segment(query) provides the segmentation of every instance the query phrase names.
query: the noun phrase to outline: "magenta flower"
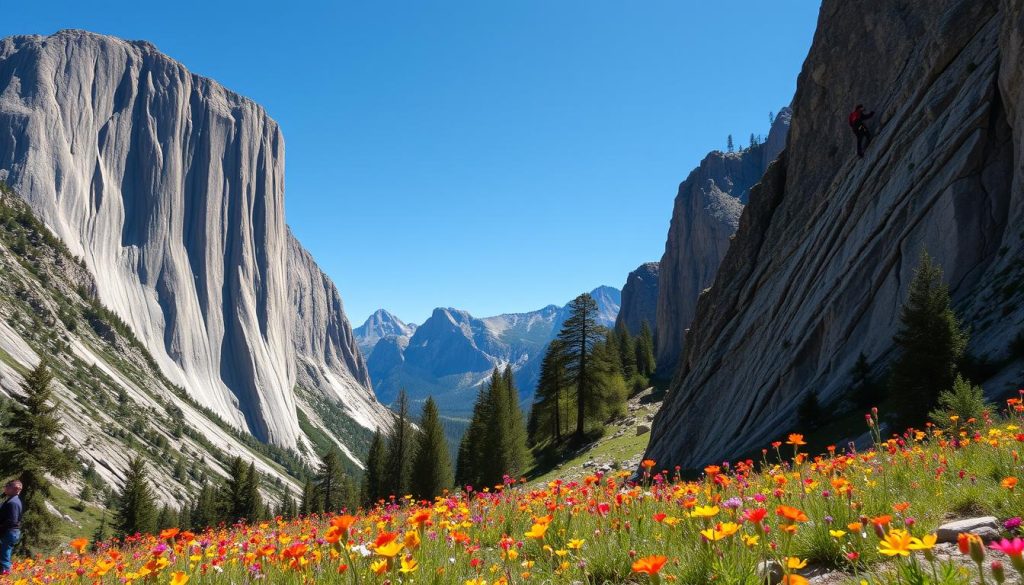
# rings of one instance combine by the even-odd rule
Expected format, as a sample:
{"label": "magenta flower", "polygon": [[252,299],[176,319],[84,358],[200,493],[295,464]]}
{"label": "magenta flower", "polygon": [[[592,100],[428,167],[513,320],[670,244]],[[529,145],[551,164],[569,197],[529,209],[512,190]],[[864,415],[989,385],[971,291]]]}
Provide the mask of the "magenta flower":
{"label": "magenta flower", "polygon": [[1000,551],[1012,558],[1021,558],[1024,554],[1024,539],[1016,537],[1012,540],[1003,539],[997,542],[993,542],[990,544],[990,548]]}

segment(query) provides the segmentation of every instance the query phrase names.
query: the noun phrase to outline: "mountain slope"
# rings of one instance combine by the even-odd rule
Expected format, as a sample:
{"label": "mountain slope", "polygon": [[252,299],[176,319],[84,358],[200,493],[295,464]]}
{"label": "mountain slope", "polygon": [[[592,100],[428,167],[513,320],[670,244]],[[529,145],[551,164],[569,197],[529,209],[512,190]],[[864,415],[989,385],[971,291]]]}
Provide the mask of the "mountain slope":
{"label": "mountain slope", "polygon": [[171,382],[184,387],[193,399],[236,427],[248,431],[262,441],[293,449],[309,445],[296,411],[310,407],[296,398],[295,386],[300,383],[336,412],[369,430],[387,422],[387,411],[373,399],[370,383],[335,289],[290,235],[284,221],[284,143],[279,127],[257,104],[189,71],[145,42],[131,42],[81,31],[62,31],[50,36],[16,36],[0,40],[0,128],[0,172],[95,277],[98,297],[131,328]]}
{"label": "mountain slope", "polygon": [[147,460],[152,484],[161,500],[178,506],[207,478],[226,478],[232,457],[239,455],[255,462],[256,468],[269,480],[263,483],[265,492],[276,502],[283,487],[289,486],[294,494],[299,487],[293,476],[304,466],[299,454],[259,443],[252,436],[235,429],[190,398],[186,392],[163,376],[154,360],[123,321],[96,299],[96,283],[82,261],[78,260],[32,214],[27,205],[0,182],[0,309],[0,404],[21,392],[20,384],[25,374],[45,357],[54,376],[54,393],[64,427],[62,442],[78,451],[81,470],[94,467],[95,478],[76,473],[62,485],[69,494],[78,494],[83,482],[88,480],[96,494],[120,488],[130,458],[138,454]]}
{"label": "mountain slope", "polygon": [[699,294],[712,284],[719,265],[739,224],[739,219],[752,187],[760,180],[766,168],[784,148],[792,111],[784,107],[775,119],[766,142],[735,152],[712,151],[679,187],[664,253],[659,264],[659,281],[655,328],[655,344],[658,374],[668,378],[674,370],[682,350],[685,332],[693,319]]}
{"label": "mountain slope", "polygon": [[[463,415],[471,410],[477,386],[489,377],[495,367],[512,366],[523,402],[527,403],[534,392],[544,348],[557,335],[568,315],[568,308],[552,305],[532,312],[477,318],[464,311],[451,308],[439,308],[410,336],[388,336],[379,341],[368,359],[369,371],[381,400],[387,403],[394,399],[400,389],[405,388],[413,400],[423,400],[430,395],[434,396],[443,412],[450,415]],[[613,327],[622,295],[616,288],[601,286],[591,292],[598,304],[600,325]]]}
{"label": "mountain slope", "polygon": [[[701,296],[681,364],[664,406],[657,416],[647,454],[664,466],[696,467],[757,448],[794,427],[794,409],[810,391],[826,404],[841,404],[851,367],[862,351],[878,372],[891,361],[896,320],[921,250],[926,248],[943,267],[957,310],[971,330],[970,353],[990,362],[992,375],[984,387],[993,394],[1016,388],[1022,374],[1019,347],[1013,343],[1024,327],[1024,119],[1021,49],[1024,26],[1022,0],[904,0],[887,4],[882,14],[842,0],[823,2],[817,33],[799,78],[788,148],[751,194],[737,233],[710,291]],[[860,102],[879,112],[873,124],[878,134],[863,160],[857,158],[844,114]]]}

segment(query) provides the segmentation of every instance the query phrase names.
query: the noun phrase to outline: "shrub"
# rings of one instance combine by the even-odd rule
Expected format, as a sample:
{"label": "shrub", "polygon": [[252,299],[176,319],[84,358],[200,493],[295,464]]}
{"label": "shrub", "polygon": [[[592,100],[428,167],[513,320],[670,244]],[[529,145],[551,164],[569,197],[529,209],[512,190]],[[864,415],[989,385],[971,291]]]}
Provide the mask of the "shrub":
{"label": "shrub", "polygon": [[[985,416],[991,413],[991,405],[985,398],[981,387],[970,383],[961,376],[957,376],[952,390],[943,391],[938,398],[938,407],[929,413],[929,417],[937,425],[943,428],[955,427],[964,423],[970,419],[982,420]],[[950,418],[954,416],[959,417],[955,422]]]}

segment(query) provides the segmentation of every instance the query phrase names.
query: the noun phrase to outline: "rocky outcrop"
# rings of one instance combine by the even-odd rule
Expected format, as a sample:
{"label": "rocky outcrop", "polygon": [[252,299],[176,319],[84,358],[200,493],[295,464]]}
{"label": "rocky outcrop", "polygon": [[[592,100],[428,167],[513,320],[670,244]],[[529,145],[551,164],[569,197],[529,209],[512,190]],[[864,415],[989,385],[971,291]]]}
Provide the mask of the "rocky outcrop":
{"label": "rocky outcrop", "polygon": [[362,325],[354,330],[356,340],[361,351],[367,356],[371,354],[375,345],[383,338],[391,336],[411,337],[417,328],[416,324],[408,324],[386,310],[380,309],[371,314]]}
{"label": "rocky outcrop", "polygon": [[683,347],[684,335],[694,316],[699,295],[712,284],[719,265],[739,224],[739,219],[752,187],[761,179],[768,164],[776,158],[785,146],[791,115],[790,108],[784,108],[775,119],[766,142],[735,152],[712,151],[680,186],[675,202],[664,254],[661,260],[656,316],[653,322],[658,373],[662,377],[669,377],[674,370]]}
{"label": "rocky outcrop", "polygon": [[621,294],[621,307],[616,320],[616,327],[624,326],[631,334],[635,335],[639,333],[645,320],[652,329],[656,323],[658,292],[659,266],[658,262],[650,262],[642,265],[629,274]]}
{"label": "rocky outcrop", "polygon": [[358,392],[366,419],[382,420],[385,410],[373,402],[364,368],[335,289],[287,232],[284,215],[284,142],[278,125],[255,103],[193,73],[144,42],[131,42],[81,31],[62,31],[50,36],[14,36],[0,42],[0,170],[43,220],[96,277],[99,298],[131,327],[171,381],[184,387],[197,402],[265,442],[292,448],[301,442],[294,388],[299,380],[340,397]]}
{"label": "rocky outcrop", "polygon": [[[796,406],[811,391],[825,404],[839,405],[849,384],[848,374],[861,351],[877,369],[891,361],[896,322],[921,251],[926,250],[943,266],[957,311],[971,330],[970,353],[995,364],[997,372],[984,386],[992,394],[1018,387],[1021,364],[1010,352],[1011,342],[1024,327],[1024,198],[1022,36],[1022,0],[901,0],[876,11],[856,2],[825,0],[812,48],[799,77],[788,146],[752,193],[733,241],[710,291],[700,297],[682,362],[655,423],[647,455],[667,467],[677,464],[689,468],[754,451],[793,428]],[[857,158],[844,114],[861,101],[879,112],[874,124],[877,134],[864,159]]]}

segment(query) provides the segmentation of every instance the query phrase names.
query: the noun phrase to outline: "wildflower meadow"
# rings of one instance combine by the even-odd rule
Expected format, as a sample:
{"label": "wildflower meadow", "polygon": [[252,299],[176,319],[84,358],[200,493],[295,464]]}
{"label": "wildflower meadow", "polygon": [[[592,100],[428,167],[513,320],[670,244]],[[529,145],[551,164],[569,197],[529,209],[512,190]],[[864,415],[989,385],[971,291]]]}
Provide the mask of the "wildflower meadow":
{"label": "wildflower meadow", "polygon": [[[395,497],[351,514],[303,517],[297,520],[218,526],[198,533],[169,528],[158,534],[97,543],[75,538],[58,557],[21,559],[3,582],[21,585],[40,583],[213,583],[457,584],[461,585],[651,583],[804,584],[812,566],[842,571],[850,583],[962,584],[1015,582],[1024,571],[1024,541],[1019,535],[1024,502],[1017,480],[1024,475],[1018,451],[1024,441],[1021,398],[1013,398],[1002,415],[961,421],[954,415],[945,429],[932,425],[888,438],[881,436],[877,410],[866,416],[872,439],[867,447],[832,446],[818,455],[805,452],[804,436],[795,433],[763,450],[760,459],[710,466],[692,481],[647,459],[638,473],[623,471],[537,486],[509,479],[504,485],[449,494],[430,502]],[[999,538],[985,542],[973,534],[958,534],[951,555],[936,556],[938,526],[947,520],[985,514],[996,516],[1004,528]]]}

